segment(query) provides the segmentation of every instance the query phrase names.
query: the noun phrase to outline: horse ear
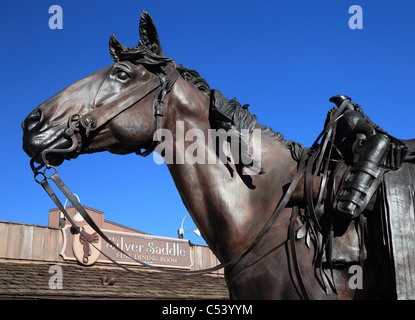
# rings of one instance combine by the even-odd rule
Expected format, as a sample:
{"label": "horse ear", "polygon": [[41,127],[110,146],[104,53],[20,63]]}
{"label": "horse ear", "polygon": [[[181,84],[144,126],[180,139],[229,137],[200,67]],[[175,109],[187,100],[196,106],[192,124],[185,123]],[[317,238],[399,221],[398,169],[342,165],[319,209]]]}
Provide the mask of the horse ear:
{"label": "horse ear", "polygon": [[122,44],[121,44],[115,36],[116,35],[112,34],[109,41],[109,48],[110,54],[114,62],[118,62],[119,60],[119,53],[128,49]]}
{"label": "horse ear", "polygon": [[162,50],[159,39],[155,24],[152,18],[146,11],[142,11],[141,14],[139,28],[140,40],[140,44],[147,47],[149,49],[154,53],[160,56],[165,56]]}

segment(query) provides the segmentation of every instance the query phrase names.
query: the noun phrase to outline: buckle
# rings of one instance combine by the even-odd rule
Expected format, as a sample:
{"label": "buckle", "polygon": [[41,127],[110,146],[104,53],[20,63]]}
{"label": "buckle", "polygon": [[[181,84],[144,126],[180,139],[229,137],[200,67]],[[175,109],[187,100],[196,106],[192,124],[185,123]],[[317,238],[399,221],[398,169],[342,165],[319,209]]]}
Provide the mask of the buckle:
{"label": "buckle", "polygon": [[163,116],[164,114],[164,105],[161,103],[157,103],[154,108],[155,108],[154,113],[155,116]]}

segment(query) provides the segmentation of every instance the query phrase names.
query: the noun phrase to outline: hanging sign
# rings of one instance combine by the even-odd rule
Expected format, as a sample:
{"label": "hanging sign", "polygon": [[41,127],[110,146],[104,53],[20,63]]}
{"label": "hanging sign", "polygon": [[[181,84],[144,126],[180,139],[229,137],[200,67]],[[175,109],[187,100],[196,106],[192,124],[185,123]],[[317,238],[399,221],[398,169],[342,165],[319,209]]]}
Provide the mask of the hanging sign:
{"label": "hanging sign", "polygon": [[[176,268],[190,269],[192,265],[190,241],[179,239],[161,237],[144,234],[138,234],[106,230],[103,231],[109,239],[118,247],[135,259],[156,266]],[[87,265],[91,265],[98,261],[99,262],[111,263],[113,262],[98,251],[95,246],[112,259],[119,263],[139,265],[138,263],[123,254],[114,247],[106,242],[96,233],[92,229],[88,224],[81,227],[82,232],[94,245],[93,247],[84,237],[79,234],[73,234],[69,225],[62,229],[64,239],[64,244],[60,254],[66,260],[77,260],[80,264]]]}

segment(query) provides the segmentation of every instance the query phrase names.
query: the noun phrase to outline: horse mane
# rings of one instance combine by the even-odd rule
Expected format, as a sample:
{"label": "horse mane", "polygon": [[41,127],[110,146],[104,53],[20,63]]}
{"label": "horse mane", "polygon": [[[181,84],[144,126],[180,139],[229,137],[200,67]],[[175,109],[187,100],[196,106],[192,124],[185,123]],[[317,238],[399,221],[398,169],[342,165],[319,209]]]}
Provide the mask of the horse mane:
{"label": "horse mane", "polygon": [[285,140],[282,134],[273,130],[272,128],[260,124],[257,120],[257,116],[251,113],[248,109],[248,105],[241,105],[236,98],[230,99],[226,98],[219,90],[211,89],[206,80],[201,77],[197,71],[183,67],[182,65],[179,65],[177,69],[182,77],[200,91],[210,98],[210,121],[212,128],[217,129],[234,130],[239,133],[245,128],[250,134],[255,129],[260,129],[263,136],[279,143],[283,146],[289,148],[295,161],[299,161],[303,146],[300,144],[289,140]]}

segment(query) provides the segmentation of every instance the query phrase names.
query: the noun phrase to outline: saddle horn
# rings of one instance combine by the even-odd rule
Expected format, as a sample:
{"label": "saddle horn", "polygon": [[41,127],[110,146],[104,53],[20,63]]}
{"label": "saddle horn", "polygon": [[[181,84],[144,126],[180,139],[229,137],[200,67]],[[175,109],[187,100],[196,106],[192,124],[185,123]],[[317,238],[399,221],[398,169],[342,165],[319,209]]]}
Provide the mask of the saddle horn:
{"label": "saddle horn", "polygon": [[329,101],[335,104],[336,104],[337,107],[340,107],[342,103],[346,100],[350,100],[351,103],[351,98],[345,95],[337,95],[330,98]]}

